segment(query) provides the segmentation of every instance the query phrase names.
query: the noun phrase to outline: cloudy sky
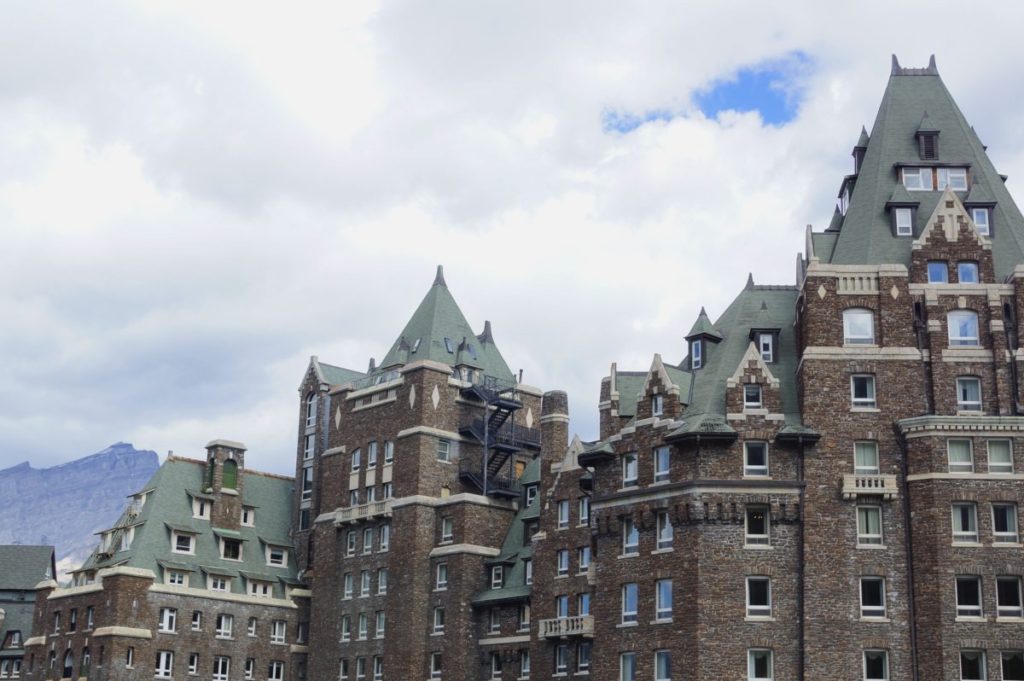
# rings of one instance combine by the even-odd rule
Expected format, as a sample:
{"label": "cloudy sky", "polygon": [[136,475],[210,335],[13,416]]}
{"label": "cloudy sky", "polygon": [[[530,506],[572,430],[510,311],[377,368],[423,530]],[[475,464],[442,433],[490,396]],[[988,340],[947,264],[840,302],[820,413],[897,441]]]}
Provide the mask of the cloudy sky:
{"label": "cloudy sky", "polygon": [[863,3],[601,2],[357,1],[322,4],[229,2],[50,3],[4,2],[0,28],[0,468],[27,460],[40,467],[84,456],[117,441],[194,456],[215,436],[249,444],[249,465],[287,473],[294,452],[298,385],[310,355],[358,370],[384,354],[444,263],[449,286],[475,328],[489,318],[505,358],[532,385],[569,390],[575,429],[584,438],[596,435],[597,386],[613,360],[622,368],[647,369],[654,351],[677,363],[684,354],[683,336],[703,304],[715,318],[752,272],[758,283],[791,283],[806,223],[825,228],[862,123],[870,129],[895,51],[904,65],[923,66],[933,51],[945,81],[1016,190],[1024,173],[1024,43],[1019,36],[1024,6],[1008,3]]}

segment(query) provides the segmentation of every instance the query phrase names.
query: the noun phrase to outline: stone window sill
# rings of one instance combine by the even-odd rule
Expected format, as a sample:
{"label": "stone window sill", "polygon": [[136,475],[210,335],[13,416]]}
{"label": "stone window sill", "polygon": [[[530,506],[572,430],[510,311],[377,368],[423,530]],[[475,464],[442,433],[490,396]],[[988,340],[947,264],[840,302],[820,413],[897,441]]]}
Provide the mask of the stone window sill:
{"label": "stone window sill", "polygon": [[653,550],[651,551],[651,555],[655,555],[673,553],[675,548],[669,547],[668,548],[664,548]]}
{"label": "stone window sill", "polygon": [[867,623],[889,623],[891,622],[890,618],[886,617],[869,617],[861,616],[859,619],[860,622]]}
{"label": "stone window sill", "polygon": [[615,625],[615,628],[620,629],[638,627],[640,623],[636,622],[626,622]]}
{"label": "stone window sill", "polygon": [[987,622],[987,618],[984,616],[958,616],[955,618],[955,622],[976,623],[982,623]]}
{"label": "stone window sill", "polygon": [[758,550],[772,550],[775,548],[771,545],[767,544],[745,544],[743,549]]}
{"label": "stone window sill", "polygon": [[879,413],[882,411],[876,407],[859,406],[855,406],[850,409],[851,412],[860,413]]}
{"label": "stone window sill", "polygon": [[773,622],[777,620],[773,617],[769,616],[746,616],[745,619],[746,622]]}

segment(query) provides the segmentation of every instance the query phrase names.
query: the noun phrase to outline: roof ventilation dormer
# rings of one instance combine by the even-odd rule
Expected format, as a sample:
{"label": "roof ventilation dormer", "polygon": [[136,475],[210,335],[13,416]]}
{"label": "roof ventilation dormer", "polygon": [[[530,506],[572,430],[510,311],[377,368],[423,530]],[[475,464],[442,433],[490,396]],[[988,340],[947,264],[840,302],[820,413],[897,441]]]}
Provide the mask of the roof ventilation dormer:
{"label": "roof ventilation dormer", "polygon": [[854,159],[854,174],[859,174],[870,139],[865,127],[863,126],[858,140],[852,151],[852,155]]}
{"label": "roof ventilation dormer", "polygon": [[916,135],[918,143],[920,160],[937,160],[939,157],[939,148],[938,144],[939,130],[930,119],[927,111],[925,111],[917,130]]}
{"label": "roof ventilation dormer", "polygon": [[704,307],[702,307],[697,319],[686,337],[689,345],[689,364],[691,370],[698,370],[707,363],[706,350],[709,342],[718,344],[723,338],[720,332],[711,322]]}

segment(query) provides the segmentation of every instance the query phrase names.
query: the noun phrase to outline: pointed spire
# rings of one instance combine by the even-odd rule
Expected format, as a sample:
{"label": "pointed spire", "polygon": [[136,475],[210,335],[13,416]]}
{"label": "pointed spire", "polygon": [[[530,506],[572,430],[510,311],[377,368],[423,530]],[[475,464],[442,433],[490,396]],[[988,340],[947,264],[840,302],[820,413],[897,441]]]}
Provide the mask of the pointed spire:
{"label": "pointed spire", "polygon": [[484,328],[482,333],[477,336],[480,343],[493,343],[492,329],[490,320],[485,320]]}
{"label": "pointed spire", "polygon": [[866,127],[862,125],[862,129],[857,142],[854,148],[862,148],[866,149],[869,143],[870,138],[866,130]]}
{"label": "pointed spire", "polygon": [[752,272],[748,273],[748,278],[745,286],[745,290],[753,290],[755,284],[753,279]]}
{"label": "pointed spire", "polygon": [[433,284],[433,286],[440,286],[447,287],[444,277],[443,265],[438,264],[436,274]]}
{"label": "pointed spire", "polygon": [[707,336],[717,340],[721,340],[722,336],[715,326],[711,322],[704,307],[702,307],[697,319],[686,337],[688,340],[698,336]]}
{"label": "pointed spire", "polygon": [[372,356],[369,360],[368,369],[367,373],[370,374],[374,372],[376,367],[375,364],[375,360]]}
{"label": "pointed spire", "polygon": [[892,54],[891,61],[891,75],[902,75],[902,69],[899,62],[896,54]]}

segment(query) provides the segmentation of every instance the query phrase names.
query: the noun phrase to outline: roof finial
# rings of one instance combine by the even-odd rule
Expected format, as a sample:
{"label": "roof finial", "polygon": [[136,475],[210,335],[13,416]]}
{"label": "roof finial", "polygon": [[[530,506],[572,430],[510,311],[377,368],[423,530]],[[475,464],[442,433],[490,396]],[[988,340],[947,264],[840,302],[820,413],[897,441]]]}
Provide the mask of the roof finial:
{"label": "roof finial", "polygon": [[936,74],[938,73],[937,68],[935,56],[934,54],[930,55],[929,63],[927,68],[929,72]]}
{"label": "roof finial", "polygon": [[892,54],[892,60],[891,75],[901,75],[902,70],[897,57],[896,54]]}
{"label": "roof finial", "polygon": [[444,277],[443,269],[443,265],[437,265],[437,270],[433,286],[438,286],[438,285],[446,287],[446,283]]}
{"label": "roof finial", "polygon": [[747,290],[752,290],[754,287],[754,282],[752,274],[752,272],[751,272],[749,273],[748,274],[748,279],[746,283],[745,288]]}
{"label": "roof finial", "polygon": [[482,333],[478,336],[478,340],[482,343],[493,343],[493,339],[492,332],[491,323],[489,320],[485,320],[484,328]]}
{"label": "roof finial", "polygon": [[768,308],[766,304],[766,301],[762,300],[761,307],[760,309],[765,312]]}
{"label": "roof finial", "polygon": [[702,306],[700,310],[699,316],[707,316],[707,314],[704,306]]}

